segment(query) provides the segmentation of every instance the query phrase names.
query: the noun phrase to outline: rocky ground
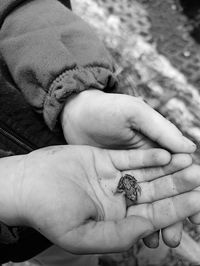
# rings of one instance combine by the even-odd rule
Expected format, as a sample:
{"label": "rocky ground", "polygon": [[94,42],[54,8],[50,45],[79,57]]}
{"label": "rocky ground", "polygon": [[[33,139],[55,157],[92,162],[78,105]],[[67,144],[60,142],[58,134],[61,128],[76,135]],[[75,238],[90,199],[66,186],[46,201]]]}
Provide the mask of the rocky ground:
{"label": "rocky ground", "polygon": [[[119,92],[133,95],[144,98],[149,104],[178,126],[184,134],[193,139],[199,147],[200,135],[200,44],[200,4],[198,0],[123,0],[119,1],[115,0],[110,1],[104,0],[72,0],[74,11],[81,16],[92,25],[111,53],[115,61],[117,68],[117,73],[119,80]],[[186,222],[182,245],[177,248],[172,250],[161,244],[159,248],[155,250],[148,250],[141,242],[127,253],[106,256],[102,258],[101,265],[133,266],[168,265],[200,265],[200,247],[198,242],[200,237],[200,232],[199,227],[195,228]],[[200,160],[200,149],[198,149],[194,158],[198,163]]]}

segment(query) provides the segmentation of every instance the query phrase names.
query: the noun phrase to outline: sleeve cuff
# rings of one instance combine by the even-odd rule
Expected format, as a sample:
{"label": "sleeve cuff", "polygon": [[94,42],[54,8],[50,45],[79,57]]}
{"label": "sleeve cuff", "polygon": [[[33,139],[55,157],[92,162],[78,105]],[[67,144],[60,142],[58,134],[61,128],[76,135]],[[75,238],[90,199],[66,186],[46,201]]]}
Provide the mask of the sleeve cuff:
{"label": "sleeve cuff", "polygon": [[80,67],[65,71],[56,78],[51,84],[48,92],[44,100],[43,112],[44,118],[49,128],[52,130],[55,128],[57,122],[57,118],[62,109],[66,99],[74,93],[78,93],[84,90],[92,89],[96,89],[104,91],[111,91],[115,89],[117,85],[117,80],[113,73],[108,69],[98,66],[90,67]]}

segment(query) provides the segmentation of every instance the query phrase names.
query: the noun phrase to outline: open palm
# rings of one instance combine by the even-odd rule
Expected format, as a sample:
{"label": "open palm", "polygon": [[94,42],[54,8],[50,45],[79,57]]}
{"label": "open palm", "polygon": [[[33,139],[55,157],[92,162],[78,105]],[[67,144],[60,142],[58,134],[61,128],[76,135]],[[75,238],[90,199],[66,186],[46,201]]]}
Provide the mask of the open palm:
{"label": "open palm", "polygon": [[[43,234],[54,243],[67,250],[76,253],[91,253],[120,251],[129,248],[138,238],[143,237],[154,231],[158,226],[154,227],[154,220],[159,217],[159,228],[171,224],[171,220],[162,222],[165,215],[161,209],[154,208],[153,216],[148,220],[146,211],[134,216],[126,217],[126,207],[124,194],[115,193],[118,182],[122,175],[128,173],[134,175],[141,187],[142,192],[138,199],[138,204],[132,208],[139,208],[142,212],[144,204],[159,204],[160,200],[168,203],[170,197],[199,186],[200,180],[195,174],[193,178],[184,173],[177,175],[177,171],[191,164],[191,158],[187,155],[174,155],[171,161],[169,153],[159,149],[152,149],[147,151],[137,150],[122,151],[104,150],[87,146],[55,146],[36,151],[26,156],[24,173],[21,182],[18,199],[22,208],[20,221],[24,220],[24,224],[31,226]],[[196,205],[191,207],[189,203],[182,216],[176,216],[172,219],[173,223],[193,214],[199,210]],[[154,189],[154,193],[150,194],[149,186]],[[173,207],[167,204],[170,212]],[[183,206],[184,199],[179,200]],[[178,183],[171,184],[174,179]],[[189,197],[186,192],[184,198]],[[172,177],[172,172],[177,178]]]}

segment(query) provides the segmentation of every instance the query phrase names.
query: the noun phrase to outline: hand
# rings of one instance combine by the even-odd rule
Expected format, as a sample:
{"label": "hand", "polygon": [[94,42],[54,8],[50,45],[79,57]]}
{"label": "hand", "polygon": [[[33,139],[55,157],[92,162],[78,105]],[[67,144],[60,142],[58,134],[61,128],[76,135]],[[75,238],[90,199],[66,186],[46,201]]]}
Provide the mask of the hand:
{"label": "hand", "polygon": [[128,149],[131,148],[143,148],[152,147],[152,142],[174,153],[191,153],[195,151],[195,145],[189,140],[182,136],[182,133],[171,123],[141,100],[135,97],[119,94],[106,93],[95,90],[88,90],[71,97],[66,104],[61,115],[61,121],[64,135],[68,144],[85,144],[93,146],[108,148]]}
{"label": "hand", "polygon": [[[168,197],[192,189],[200,184],[200,178],[189,179],[182,175],[177,176],[178,192],[175,185],[171,186],[172,180],[169,174],[191,165],[191,159],[189,155],[173,155],[172,161],[169,152],[158,149],[152,149],[147,151],[137,150],[120,151],[110,150],[103,150],[86,146],[56,146],[39,150],[22,157],[23,158],[20,169],[24,169],[22,174],[17,173],[14,184],[9,183],[9,193],[0,193],[9,199],[2,202],[14,203],[14,211],[6,215],[10,209],[7,205],[4,211],[0,213],[4,216],[2,220],[11,225],[22,224],[33,227],[44,235],[54,243],[67,250],[74,253],[96,253],[121,251],[130,247],[138,238],[146,236],[158,228],[157,223],[154,229],[153,219],[160,218],[159,229],[172,223],[169,218],[167,223],[163,218],[166,214],[164,209],[155,210],[151,220],[146,219],[145,213],[141,213],[140,216],[129,217],[125,218],[126,212],[126,207],[124,195],[120,193],[115,193],[119,179],[126,173],[134,175],[140,182],[142,192],[135,207],[144,210],[144,205],[153,206],[161,201],[169,202]],[[193,214],[200,210],[196,204],[190,206],[189,202],[186,207],[181,219]],[[179,211],[171,205],[167,205],[170,211]],[[5,158],[2,167],[8,162],[14,158]],[[179,221],[180,216],[172,217],[172,222]],[[154,194],[150,194],[153,188]],[[157,202],[151,204],[152,200]],[[167,165],[162,167],[159,165]]]}

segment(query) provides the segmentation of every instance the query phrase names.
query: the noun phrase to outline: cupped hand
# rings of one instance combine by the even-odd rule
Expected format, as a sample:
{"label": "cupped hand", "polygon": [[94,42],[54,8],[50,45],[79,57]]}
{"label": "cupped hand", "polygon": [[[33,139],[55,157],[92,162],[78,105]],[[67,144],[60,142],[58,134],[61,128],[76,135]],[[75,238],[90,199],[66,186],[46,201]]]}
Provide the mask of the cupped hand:
{"label": "cupped hand", "polygon": [[[137,150],[103,150],[87,146],[67,146],[50,147],[33,152],[24,157],[24,168],[23,175],[16,178],[15,199],[16,212],[19,214],[18,223],[33,227],[44,235],[54,243],[67,250],[74,253],[90,253],[117,252],[127,249],[140,238],[145,236],[159,228],[152,225],[152,220],[147,219],[144,207],[148,204],[154,206],[153,201],[159,202],[164,200],[168,203],[171,196],[187,191],[189,181],[191,189],[200,184],[200,178],[189,180],[183,175],[177,176],[176,184],[172,185],[172,179],[170,175],[191,164],[191,159],[189,155],[174,155],[172,159],[169,153],[160,149],[151,149],[147,151]],[[138,198],[138,204],[132,208],[141,208],[141,214],[133,217],[126,217],[126,208],[125,197],[123,193],[116,193],[116,189],[121,176],[127,173],[134,175],[138,181],[142,191]],[[179,216],[166,223],[163,218],[158,227],[161,228],[179,220]],[[193,214],[200,209],[200,206],[183,213],[181,219]],[[10,218],[6,222],[11,225],[17,222]],[[164,217],[166,213],[161,214],[156,211],[154,215]],[[149,193],[153,189],[154,193]]]}
{"label": "cupped hand", "polygon": [[140,99],[136,97],[119,94],[106,93],[95,90],[89,90],[70,97],[66,103],[61,115],[61,123],[66,141],[70,144],[84,144],[99,147],[120,149],[139,148],[143,148],[152,147],[152,143],[156,143],[157,145],[170,151],[173,153],[190,153],[194,152],[196,147],[189,139],[185,138],[179,130],[170,122]]}

